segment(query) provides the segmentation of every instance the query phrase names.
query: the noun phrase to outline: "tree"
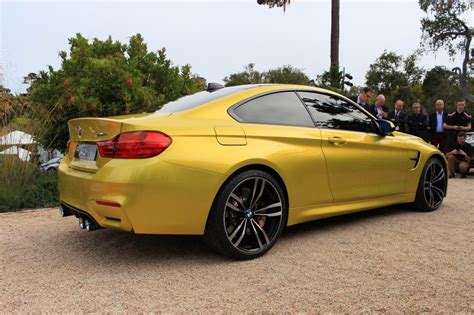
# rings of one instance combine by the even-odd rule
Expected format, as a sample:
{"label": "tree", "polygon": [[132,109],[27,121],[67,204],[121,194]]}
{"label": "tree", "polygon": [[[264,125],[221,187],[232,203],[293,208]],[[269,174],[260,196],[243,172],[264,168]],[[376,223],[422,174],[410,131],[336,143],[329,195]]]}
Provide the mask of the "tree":
{"label": "tree", "polygon": [[339,71],[339,67],[331,66],[329,70],[330,71],[324,71],[323,74],[317,76],[317,84],[321,87],[339,91],[342,87],[341,82],[342,84],[343,75],[342,71]]}
{"label": "tree", "polygon": [[237,73],[229,75],[229,76],[224,78],[223,81],[224,81],[226,86],[231,86],[247,84],[252,84],[263,83],[263,78],[262,73],[259,72],[254,69],[255,65],[254,63],[249,63],[248,65],[244,67],[244,71],[242,72]]}
{"label": "tree", "polygon": [[428,16],[421,19],[422,37],[422,46],[425,50],[428,48],[434,51],[444,48],[453,59],[460,50],[463,56],[462,66],[454,69],[458,72],[463,95],[474,103],[474,96],[470,90],[468,70],[469,57],[473,31],[468,25],[469,24],[460,17],[467,12],[469,14],[472,9],[472,0],[447,0],[443,1],[435,0],[419,0],[420,7]]}
{"label": "tree", "polygon": [[456,74],[443,66],[436,66],[428,71],[427,71],[422,85],[423,99],[423,103],[427,105],[428,108],[433,109],[437,99],[443,99],[447,110],[450,111],[455,109],[455,105],[461,91]]}
{"label": "tree", "polygon": [[384,94],[390,103],[399,98],[402,99],[407,103],[414,101],[420,96],[421,89],[415,89],[414,86],[420,86],[424,71],[416,63],[417,59],[415,54],[410,55],[406,58],[393,52],[388,51],[384,51],[381,56],[376,59],[369,67],[366,77],[366,84],[374,88],[380,93]]}
{"label": "tree", "polygon": [[140,33],[131,37],[128,44],[123,44],[117,41],[113,41],[111,37],[105,40],[95,39],[91,42],[78,33],[74,38],[69,39],[70,48],[69,53],[62,51],[58,54],[61,59],[61,68],[56,70],[49,66],[47,71],[41,71],[37,74],[32,73],[25,78],[25,82],[30,83],[31,100],[35,103],[34,114],[42,119],[47,124],[43,134],[38,137],[44,146],[60,149],[64,149],[68,138],[67,120],[74,118],[89,116],[107,116],[156,110],[164,103],[185,95],[204,89],[203,82],[193,75],[188,65],[181,67],[173,66],[171,61],[167,57],[165,48],[156,52],[150,52]]}
{"label": "tree", "polygon": [[301,70],[288,65],[262,72],[255,70],[255,64],[251,63],[244,67],[244,72],[232,74],[224,78],[223,80],[226,86],[232,86],[244,84],[276,83],[289,84],[296,84],[307,85],[309,81],[308,76]]}
{"label": "tree", "polygon": [[[330,68],[334,66],[338,72],[339,66],[339,41],[340,25],[339,21],[340,13],[340,0],[331,0],[331,37],[330,44],[331,42],[330,55]],[[276,7],[283,7],[283,10],[286,10],[286,6],[290,4],[291,0],[257,0],[257,3],[261,5],[267,5],[271,8]]]}
{"label": "tree", "polygon": [[331,0],[331,35],[330,58],[330,68],[334,68],[339,71],[339,41],[340,25],[339,21],[340,17],[340,0]]}
{"label": "tree", "polygon": [[22,116],[31,111],[31,103],[26,95],[15,95],[11,94],[10,90],[0,85],[0,130],[6,127],[10,124],[16,119]]}
{"label": "tree", "polygon": [[301,70],[296,68],[289,65],[285,65],[285,66],[274,69],[268,71],[263,74],[265,84],[266,83],[275,83],[290,84],[294,84],[307,85],[310,80],[308,76]]}

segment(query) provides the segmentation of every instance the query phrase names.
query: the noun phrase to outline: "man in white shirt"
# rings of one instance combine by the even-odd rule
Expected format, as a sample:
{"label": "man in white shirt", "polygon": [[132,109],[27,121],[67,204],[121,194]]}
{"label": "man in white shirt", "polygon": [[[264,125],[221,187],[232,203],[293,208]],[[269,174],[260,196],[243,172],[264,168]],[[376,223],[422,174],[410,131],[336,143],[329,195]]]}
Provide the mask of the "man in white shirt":
{"label": "man in white shirt", "polygon": [[406,130],[407,114],[403,111],[404,103],[402,100],[397,100],[394,105],[395,108],[388,113],[388,117],[387,119],[393,122],[395,126],[395,130],[398,131],[402,132],[406,132]]}
{"label": "man in white shirt", "polygon": [[375,105],[373,105],[371,106],[369,111],[375,116],[380,119],[387,119],[388,115],[388,109],[384,106],[385,102],[385,96],[381,94],[379,94],[376,99]]}
{"label": "man in white shirt", "polygon": [[430,143],[435,146],[439,148],[440,151],[445,152],[447,139],[445,131],[443,125],[445,121],[448,114],[444,110],[444,102],[441,98],[435,102],[436,112],[429,115],[430,139]]}

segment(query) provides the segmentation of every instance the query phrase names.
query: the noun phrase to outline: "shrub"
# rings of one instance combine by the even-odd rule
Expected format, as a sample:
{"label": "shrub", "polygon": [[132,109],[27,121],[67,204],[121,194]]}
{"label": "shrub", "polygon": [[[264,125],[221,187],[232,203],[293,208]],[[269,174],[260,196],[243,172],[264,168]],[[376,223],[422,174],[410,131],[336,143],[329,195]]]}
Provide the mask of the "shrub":
{"label": "shrub", "polygon": [[48,207],[58,205],[57,177],[48,175],[41,173],[36,165],[32,163],[23,161],[14,155],[0,155],[0,212],[11,211],[19,209],[28,208]]}

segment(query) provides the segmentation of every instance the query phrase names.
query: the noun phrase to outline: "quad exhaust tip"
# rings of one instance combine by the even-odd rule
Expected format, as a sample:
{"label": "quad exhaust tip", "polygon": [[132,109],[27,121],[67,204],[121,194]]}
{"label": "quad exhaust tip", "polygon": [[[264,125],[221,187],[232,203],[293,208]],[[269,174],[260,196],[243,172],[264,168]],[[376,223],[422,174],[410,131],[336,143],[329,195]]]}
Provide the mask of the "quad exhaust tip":
{"label": "quad exhaust tip", "polygon": [[79,219],[79,226],[81,229],[89,231],[89,232],[92,231],[100,229],[100,226],[93,222],[87,218],[82,216],[80,216]]}
{"label": "quad exhaust tip", "polygon": [[77,217],[79,222],[79,225],[80,229],[84,230],[91,231],[97,230],[102,228],[94,219],[87,214],[79,210],[67,205],[68,204],[61,203],[59,209],[59,214],[63,217],[71,216],[73,215]]}

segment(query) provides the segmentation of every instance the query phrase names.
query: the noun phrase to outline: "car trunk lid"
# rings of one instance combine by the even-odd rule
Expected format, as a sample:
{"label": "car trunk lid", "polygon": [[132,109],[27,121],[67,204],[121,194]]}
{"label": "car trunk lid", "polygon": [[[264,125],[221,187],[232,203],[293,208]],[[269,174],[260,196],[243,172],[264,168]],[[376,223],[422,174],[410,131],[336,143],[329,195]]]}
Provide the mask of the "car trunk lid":
{"label": "car trunk lid", "polygon": [[[132,123],[148,116],[151,114],[136,114],[131,115],[112,117],[93,117],[72,119],[68,122],[70,141],[68,155],[70,159],[69,167],[82,171],[94,173],[98,171],[101,167],[107,163],[111,159],[101,157],[97,149],[97,142],[110,140],[120,134],[126,124],[134,124]],[[155,119],[160,116],[166,117],[172,114],[164,113],[159,115],[153,114]]]}

